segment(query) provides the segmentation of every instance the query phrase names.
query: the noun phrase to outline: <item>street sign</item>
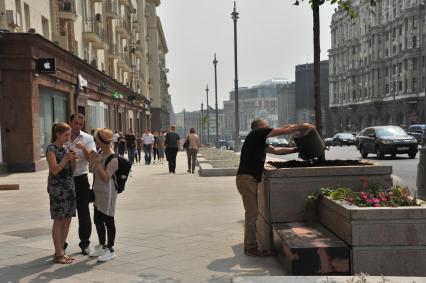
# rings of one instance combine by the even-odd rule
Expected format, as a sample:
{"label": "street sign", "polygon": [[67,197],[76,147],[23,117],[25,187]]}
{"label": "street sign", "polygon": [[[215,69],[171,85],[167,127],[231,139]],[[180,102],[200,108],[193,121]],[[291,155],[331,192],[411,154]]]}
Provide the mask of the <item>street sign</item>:
{"label": "street sign", "polygon": [[43,73],[56,73],[56,62],[55,58],[40,58],[36,60],[36,72]]}

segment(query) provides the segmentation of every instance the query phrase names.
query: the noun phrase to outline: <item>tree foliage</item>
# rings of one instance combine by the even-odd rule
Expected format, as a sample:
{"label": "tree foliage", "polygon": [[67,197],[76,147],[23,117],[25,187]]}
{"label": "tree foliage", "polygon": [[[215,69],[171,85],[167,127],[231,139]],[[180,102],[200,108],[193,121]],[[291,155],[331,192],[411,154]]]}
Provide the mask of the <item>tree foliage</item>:
{"label": "tree foliage", "polygon": [[[347,12],[351,17],[351,18],[355,18],[357,16],[357,12],[356,11],[352,6],[351,4],[352,0],[309,0],[309,2],[311,5],[312,6],[316,1],[318,5],[321,5],[325,3],[325,2],[329,2],[332,5],[336,5],[340,8]],[[375,6],[377,0],[370,0],[370,4],[371,6]],[[295,2],[298,3],[298,1]],[[305,0],[301,0],[303,1]]]}

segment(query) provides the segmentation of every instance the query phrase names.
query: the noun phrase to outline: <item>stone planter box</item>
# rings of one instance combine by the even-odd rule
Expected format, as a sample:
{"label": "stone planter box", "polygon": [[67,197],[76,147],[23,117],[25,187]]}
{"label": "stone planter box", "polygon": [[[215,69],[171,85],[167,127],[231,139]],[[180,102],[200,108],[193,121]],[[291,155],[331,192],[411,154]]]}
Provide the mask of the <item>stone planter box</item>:
{"label": "stone planter box", "polygon": [[311,167],[295,168],[284,168],[278,169],[266,163],[262,180],[258,188],[258,206],[260,217],[258,217],[258,238],[262,247],[273,252],[271,243],[272,237],[272,225],[281,223],[296,222],[303,222],[306,199],[309,194],[318,190],[324,187],[333,187],[338,185],[348,187],[355,191],[359,191],[361,187],[360,177],[364,177],[370,183],[382,184],[387,187],[392,186],[391,172],[392,174],[392,167],[388,166],[369,165],[361,166]]}
{"label": "stone planter box", "polygon": [[426,232],[426,205],[415,207],[401,207],[393,208],[389,207],[369,208],[358,207],[343,201],[336,201],[325,198],[320,203],[319,210],[321,223],[345,242],[352,247],[352,273],[355,274],[363,272],[371,275],[402,276],[426,276]]}

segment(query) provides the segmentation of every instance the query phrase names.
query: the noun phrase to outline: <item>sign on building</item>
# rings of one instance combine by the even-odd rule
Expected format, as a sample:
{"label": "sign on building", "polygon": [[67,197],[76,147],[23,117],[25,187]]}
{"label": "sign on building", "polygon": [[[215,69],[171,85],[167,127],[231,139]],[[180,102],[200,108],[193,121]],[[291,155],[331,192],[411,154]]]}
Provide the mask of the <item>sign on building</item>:
{"label": "sign on building", "polygon": [[55,58],[40,58],[36,60],[36,72],[41,73],[56,73],[56,62]]}

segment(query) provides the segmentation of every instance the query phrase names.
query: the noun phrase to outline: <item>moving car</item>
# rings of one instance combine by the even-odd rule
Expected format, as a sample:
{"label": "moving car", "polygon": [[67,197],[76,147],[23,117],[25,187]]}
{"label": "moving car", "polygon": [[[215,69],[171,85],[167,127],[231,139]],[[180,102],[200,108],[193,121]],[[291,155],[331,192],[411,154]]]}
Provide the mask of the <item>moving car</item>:
{"label": "moving car", "polygon": [[418,125],[413,125],[409,127],[408,126],[407,133],[410,135],[416,138],[417,142],[420,144],[422,143],[423,135],[423,130],[425,129],[426,125],[424,124],[416,124]]}
{"label": "moving car", "polygon": [[289,143],[287,139],[283,138],[279,138],[278,140],[279,140],[278,146],[281,147],[289,147]]}
{"label": "moving car", "polygon": [[375,153],[378,159],[382,159],[386,154],[390,154],[394,158],[398,154],[407,154],[411,158],[415,158],[418,150],[417,140],[413,137],[409,135],[401,128],[397,126],[379,126],[375,127],[370,127],[365,129],[359,137],[359,150],[363,158],[367,158],[368,154]]}
{"label": "moving car", "polygon": [[230,150],[234,150],[235,145],[235,141],[227,141],[227,149]]}
{"label": "moving car", "polygon": [[344,133],[337,133],[333,138],[333,144],[336,145],[342,146],[343,145],[355,145],[355,139],[352,133],[346,132],[342,132]]}
{"label": "moving car", "polygon": [[272,146],[274,147],[278,147],[280,142],[278,138],[267,138],[267,144]]}
{"label": "moving car", "polygon": [[325,145],[328,146],[332,146],[334,145],[333,138],[325,138],[324,141]]}

